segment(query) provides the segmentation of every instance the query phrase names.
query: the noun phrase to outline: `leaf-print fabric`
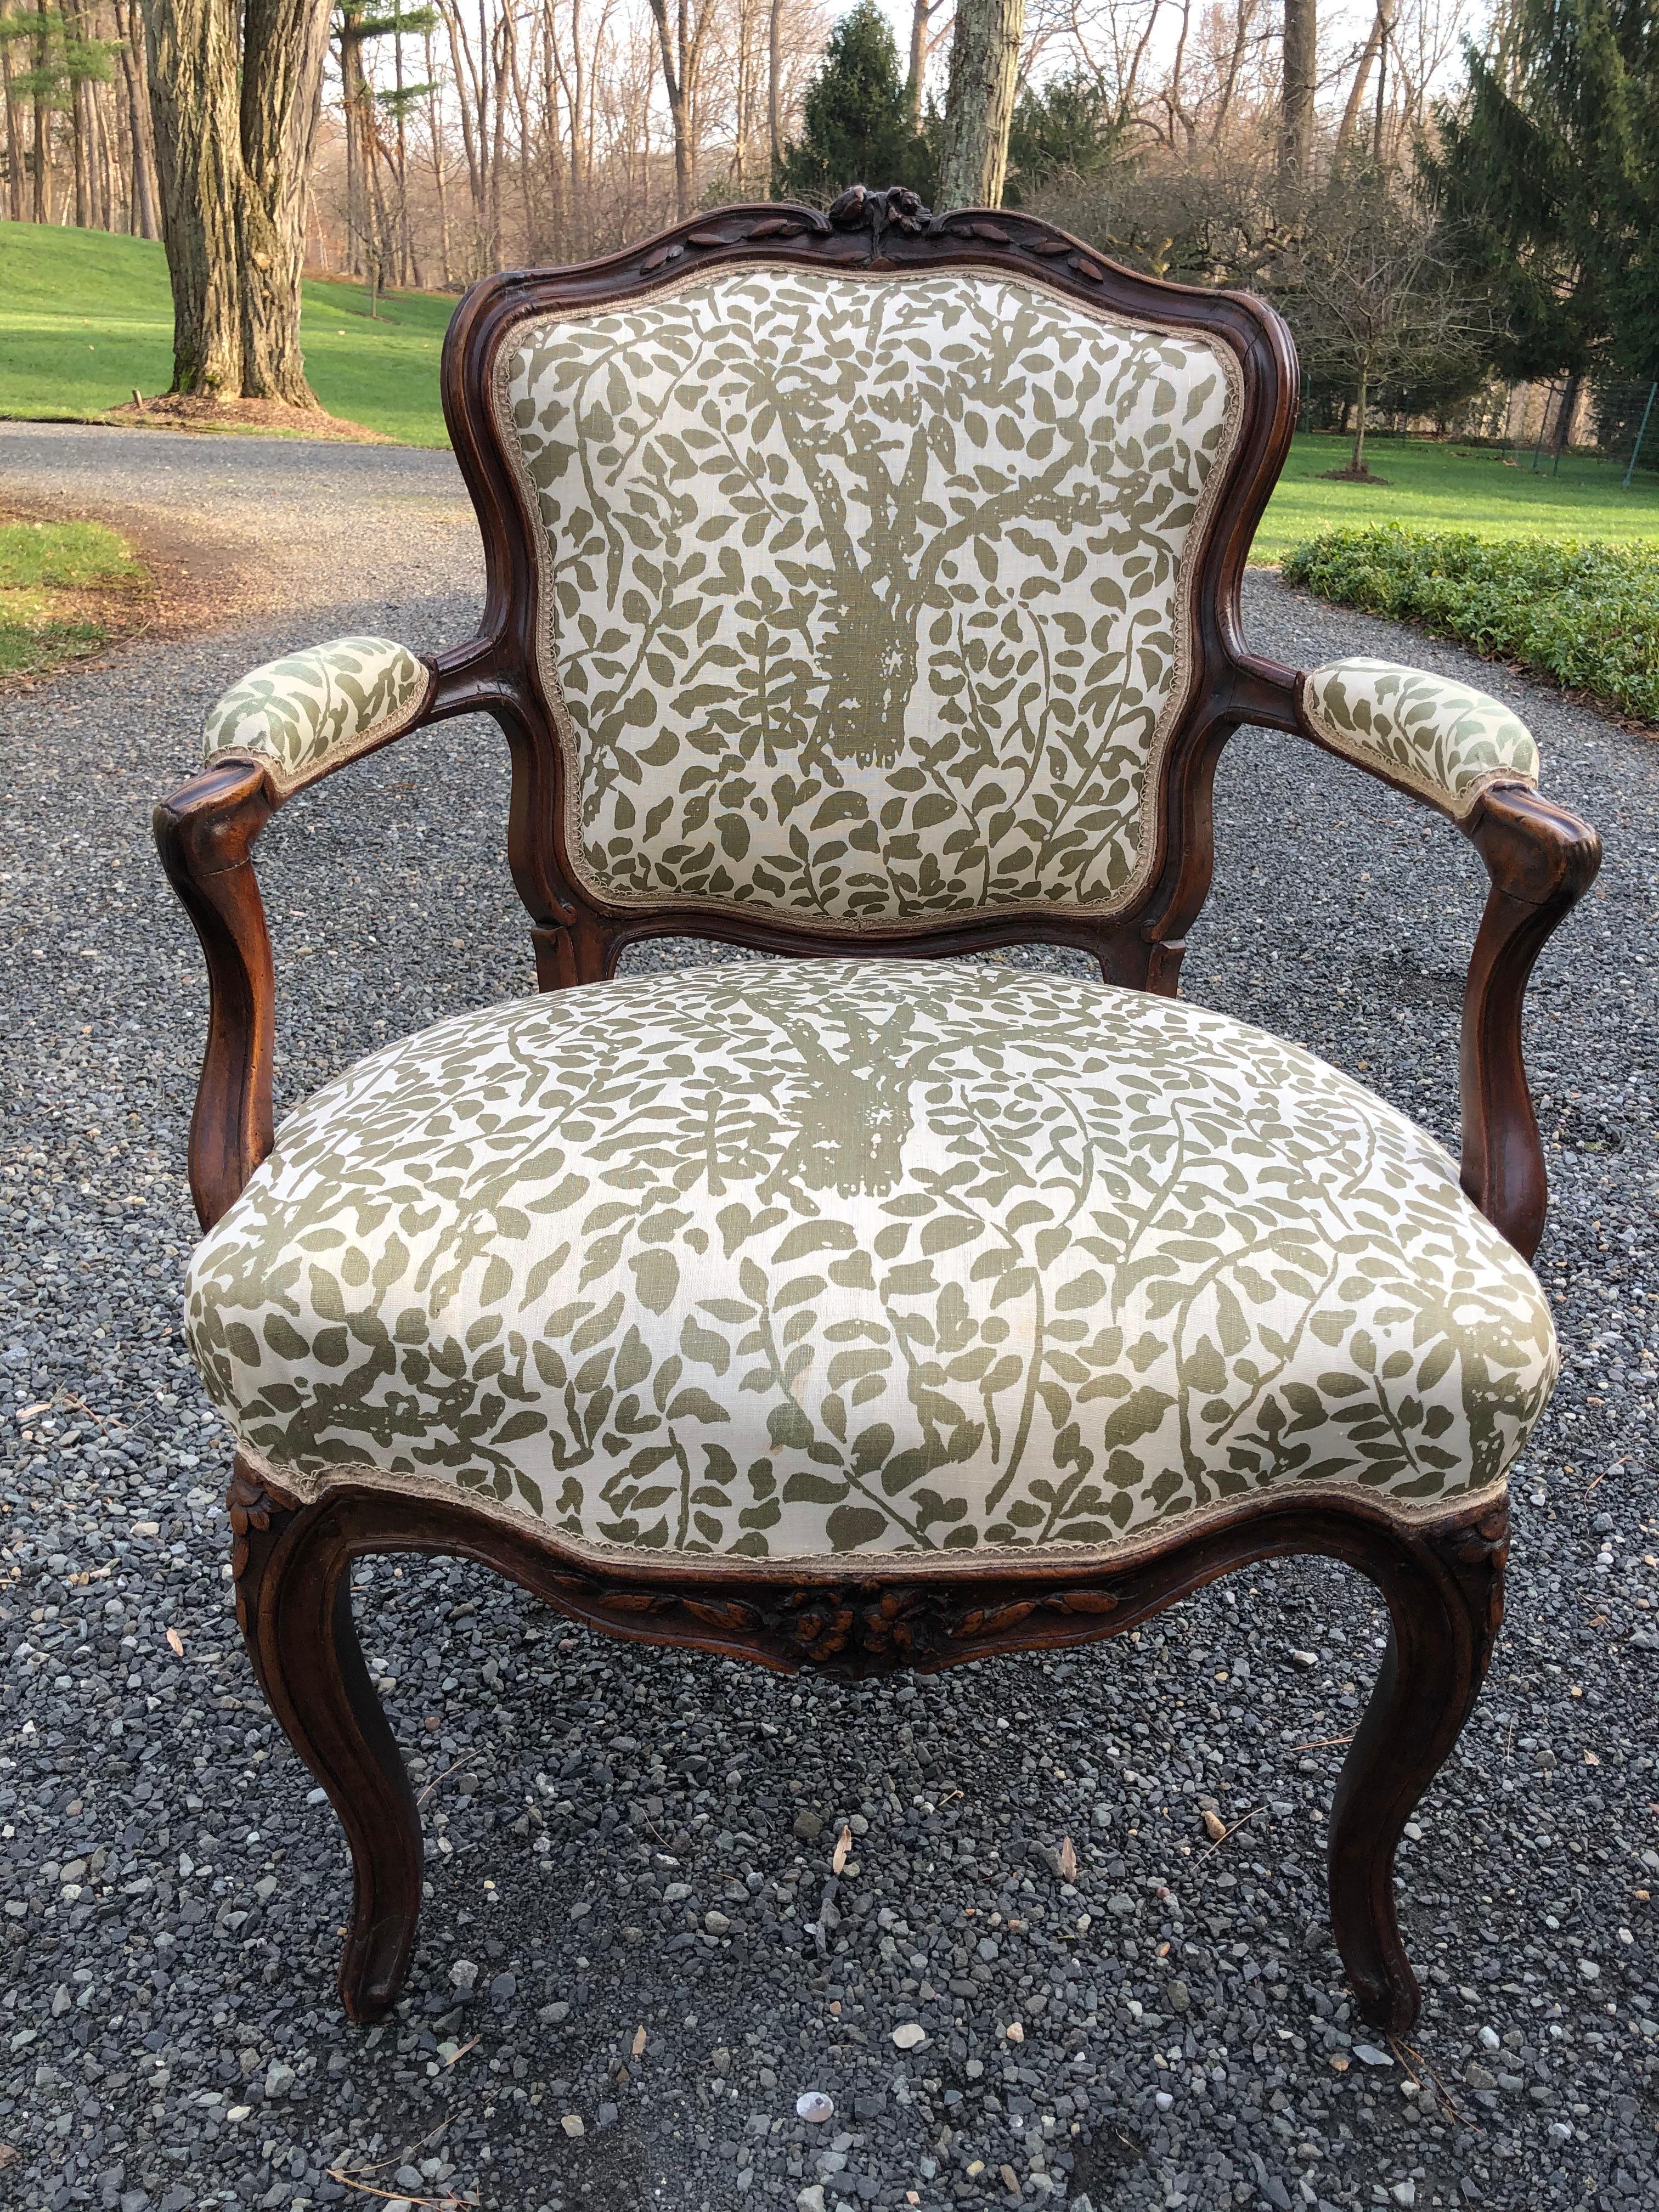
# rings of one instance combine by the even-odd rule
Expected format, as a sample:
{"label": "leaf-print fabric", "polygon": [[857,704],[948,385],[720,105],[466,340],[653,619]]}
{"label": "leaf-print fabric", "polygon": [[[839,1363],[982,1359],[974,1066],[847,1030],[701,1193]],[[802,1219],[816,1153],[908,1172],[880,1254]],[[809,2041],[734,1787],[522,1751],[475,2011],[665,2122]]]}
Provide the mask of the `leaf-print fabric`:
{"label": "leaf-print fabric", "polygon": [[207,716],[204,737],[204,760],[233,751],[261,760],[274,787],[283,795],[412,724],[427,701],[431,673],[408,647],[392,641],[369,636],[352,636],[331,641],[253,669],[219,698]]}
{"label": "leaf-print fabric", "polygon": [[530,323],[505,340],[497,374],[503,430],[541,524],[542,673],[567,755],[569,850],[591,888],[614,900],[693,899],[854,928],[985,908],[1124,905],[1151,861],[1158,761],[1185,695],[1191,545],[1237,432],[1236,364],[1218,342],[1108,320],[1033,283],[981,275],[865,276],[750,267],[687,283],[631,306]]}
{"label": "leaf-print fabric", "polygon": [[289,1118],[268,1162],[196,1252],[188,1295],[188,1334],[209,1390],[240,1438],[302,1494],[349,1468],[445,1485],[589,1544],[775,1557],[1041,1545],[1102,1546],[1253,1492],[1354,1488],[1409,1511],[1497,1484],[1544,1407],[1557,1365],[1548,1308],[1529,1270],[1462,1195],[1449,1156],[1406,1119],[1311,1055],[1217,1012],[1103,985],[945,962],[746,963],[574,989],[454,1018],[371,1055]]}
{"label": "leaf-print fabric", "polygon": [[1491,696],[1445,678],[1376,659],[1352,658],[1324,665],[1305,677],[1303,709],[1311,727],[1328,744],[1368,766],[1378,766],[1458,817],[1471,811],[1480,793],[1495,781],[1536,783],[1540,760],[1531,732],[1516,714]]}

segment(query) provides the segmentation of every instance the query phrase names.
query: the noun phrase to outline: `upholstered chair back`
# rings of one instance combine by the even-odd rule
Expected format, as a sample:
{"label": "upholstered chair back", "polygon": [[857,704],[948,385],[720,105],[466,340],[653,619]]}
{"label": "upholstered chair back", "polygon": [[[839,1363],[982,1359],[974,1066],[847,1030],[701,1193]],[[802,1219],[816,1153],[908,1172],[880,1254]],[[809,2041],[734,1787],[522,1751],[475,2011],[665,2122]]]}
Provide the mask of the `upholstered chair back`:
{"label": "upholstered chair back", "polygon": [[726,264],[626,303],[535,314],[509,331],[495,358],[499,427],[538,542],[541,682],[565,757],[566,849],[585,889],[608,902],[686,900],[844,931],[1005,909],[1120,911],[1136,897],[1153,862],[1158,765],[1194,678],[1192,571],[1242,415],[1237,354],[1206,332],[1101,313],[1030,274],[987,270],[816,270],[762,262]]}

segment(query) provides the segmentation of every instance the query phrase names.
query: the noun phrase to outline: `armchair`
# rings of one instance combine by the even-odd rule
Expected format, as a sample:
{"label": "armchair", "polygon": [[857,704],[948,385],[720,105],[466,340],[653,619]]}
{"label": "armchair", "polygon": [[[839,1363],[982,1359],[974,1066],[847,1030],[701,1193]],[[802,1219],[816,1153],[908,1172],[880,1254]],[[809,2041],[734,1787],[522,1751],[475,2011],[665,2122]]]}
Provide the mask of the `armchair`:
{"label": "armchair", "polygon": [[[1248,651],[1238,619],[1241,570],[1294,422],[1297,365],[1283,325],[1261,301],[1140,278],[1022,214],[928,216],[908,193],[855,191],[830,208],[729,207],[601,263],[485,279],[457,309],[443,356],[445,410],[483,532],[489,588],[480,636],[427,663],[390,640],[348,639],[254,672],[210,716],[207,765],[156,812],[161,855],[205,950],[210,1021],[189,1160],[204,1237],[191,1268],[187,1327],[205,1384],[238,1441],[230,1496],[237,1613],[264,1694],[346,1826],[356,1883],[339,1985],[352,2018],[372,2019],[398,1995],[421,1899],[421,1821],[352,1626],[349,1562],[367,1552],[453,1552],[493,1565],[573,1618],[624,1637],[855,1675],[1113,1636],[1236,1566],[1285,1553],[1324,1553],[1368,1575],[1388,1604],[1393,1636],[1340,1783],[1328,1845],[1332,1927],[1364,2017],[1402,2031],[1419,2003],[1392,1902],[1395,1847],[1476,1697],[1502,1617],[1508,1469],[1545,1406],[1558,1363],[1548,1307],[1530,1272],[1547,1189],[1520,1048],[1522,997],[1538,951],[1595,874],[1595,833],[1540,795],[1525,727],[1480,694],[1376,661],[1297,672]],[[1184,939],[1209,886],[1213,768],[1241,723],[1302,734],[1439,809],[1477,846],[1492,883],[1464,999],[1462,1169],[1404,1117],[1303,1050],[1176,996]],[[274,982],[252,849],[291,792],[428,722],[483,709],[512,749],[510,865],[530,920],[541,990],[374,1052],[271,1130]],[[788,957],[612,981],[627,944],[688,930]],[[1086,947],[1103,980],[1011,975],[955,957],[1024,939]]]}

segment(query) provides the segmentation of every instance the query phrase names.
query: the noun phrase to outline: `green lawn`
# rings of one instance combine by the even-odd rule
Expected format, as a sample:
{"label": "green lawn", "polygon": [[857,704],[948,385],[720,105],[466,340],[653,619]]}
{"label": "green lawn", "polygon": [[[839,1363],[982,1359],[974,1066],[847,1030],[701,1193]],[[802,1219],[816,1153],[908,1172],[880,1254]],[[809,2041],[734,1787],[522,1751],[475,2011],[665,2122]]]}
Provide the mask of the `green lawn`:
{"label": "green lawn", "polygon": [[1340,437],[1298,434],[1255,541],[1253,560],[1277,563],[1291,547],[1328,528],[1400,523],[1415,528],[1468,531],[1486,538],[1590,538],[1619,542],[1659,538],[1659,474],[1639,470],[1628,493],[1620,489],[1621,470],[1616,464],[1573,456],[1564,459],[1559,476],[1532,469],[1530,454],[1510,467],[1495,450],[1420,441],[1368,437],[1366,450],[1370,466],[1389,483],[1372,486],[1322,481],[1322,472],[1346,464],[1351,441]]}
{"label": "green lawn", "polygon": [[[94,416],[129,398],[135,385],[148,397],[165,391],[171,380],[171,307],[165,262],[159,245],[105,234],[0,222],[0,415],[65,419]],[[1617,465],[1573,459],[1555,476],[1505,464],[1495,452],[1376,437],[1368,442],[1373,466],[1392,482],[1384,489],[1321,481],[1347,458],[1346,440],[1299,435],[1255,544],[1255,559],[1276,563],[1291,546],[1328,527],[1393,522],[1497,536],[1577,537],[1616,541],[1659,538],[1659,473],[1643,473],[1630,493],[1621,491]],[[447,442],[438,393],[439,353],[454,300],[437,295],[391,295],[371,321],[362,287],[325,282],[306,285],[302,331],[309,379],[328,411],[410,444],[439,447]]]}
{"label": "green lawn", "polygon": [[[166,391],[172,380],[172,307],[166,264],[160,244],[103,234],[0,222],[0,416],[63,420],[94,417],[130,399],[135,386],[148,398]],[[411,445],[447,444],[438,394],[441,343],[456,301],[450,296],[397,294],[382,297],[377,319],[370,320],[362,287],[321,281],[305,285],[302,334],[308,375],[320,404],[331,413]]]}
{"label": "green lawn", "polygon": [[144,569],[117,533],[98,524],[0,520],[0,677],[35,673],[98,648],[116,630],[129,627],[139,609],[147,580]]}

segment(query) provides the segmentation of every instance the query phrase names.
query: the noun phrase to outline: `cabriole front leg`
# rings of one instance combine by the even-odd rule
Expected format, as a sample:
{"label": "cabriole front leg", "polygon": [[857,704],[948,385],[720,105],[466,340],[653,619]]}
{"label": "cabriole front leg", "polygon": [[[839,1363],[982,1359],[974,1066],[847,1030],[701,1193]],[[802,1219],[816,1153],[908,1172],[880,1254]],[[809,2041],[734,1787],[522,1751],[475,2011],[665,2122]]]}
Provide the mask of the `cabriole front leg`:
{"label": "cabriole front leg", "polygon": [[1420,2009],[1419,1990],[1400,1937],[1394,1887],[1394,1857],[1406,1824],[1460,1735],[1487,1670],[1501,1619],[1508,1536],[1507,1504],[1500,1501],[1477,1519],[1401,1542],[1389,1559],[1360,1562],[1389,1607],[1390,1634],[1377,1680],[1339,1778],[1329,1831],[1328,1871],[1333,1933],[1364,2019],[1388,2033],[1404,2033]]}
{"label": "cabriole front leg", "polygon": [[354,1865],[354,1903],[337,1983],[348,2016],[361,2023],[379,2018],[396,2002],[406,1974],[422,1894],[423,1847],[419,1813],[407,1771],[364,1662],[352,1617],[350,1571],[354,1553],[337,1499],[306,1506],[272,1492],[239,1461],[231,1491],[238,1617],[257,1675],[278,1725],[327,1794],[346,1832]]}

